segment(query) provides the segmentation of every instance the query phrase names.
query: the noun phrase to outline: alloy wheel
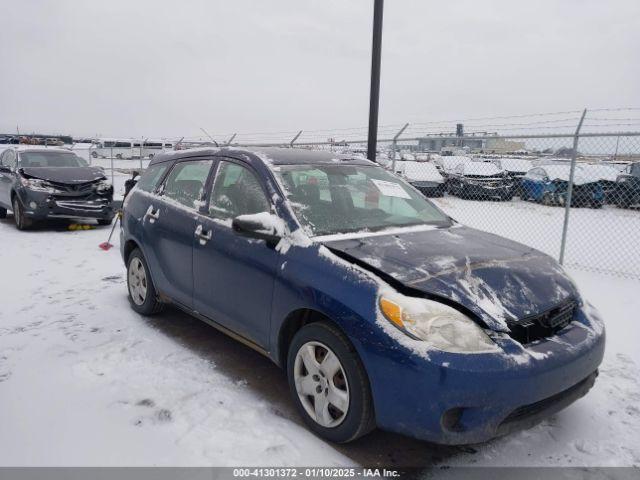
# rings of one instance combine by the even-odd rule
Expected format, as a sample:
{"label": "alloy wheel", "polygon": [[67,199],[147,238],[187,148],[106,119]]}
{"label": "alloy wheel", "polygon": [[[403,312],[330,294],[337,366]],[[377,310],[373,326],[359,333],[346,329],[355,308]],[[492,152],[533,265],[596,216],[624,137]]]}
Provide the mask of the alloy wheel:
{"label": "alloy wheel", "polygon": [[327,428],[332,428],[341,424],[347,415],[350,401],[349,388],[345,371],[340,361],[335,353],[325,345],[316,341],[311,341],[302,345],[296,355],[294,367],[294,377],[297,394],[304,408],[310,417],[321,426]]}
{"label": "alloy wheel", "polygon": [[129,265],[128,282],[130,295],[134,303],[139,306],[145,303],[147,292],[147,278],[145,268],[140,259],[134,256]]}

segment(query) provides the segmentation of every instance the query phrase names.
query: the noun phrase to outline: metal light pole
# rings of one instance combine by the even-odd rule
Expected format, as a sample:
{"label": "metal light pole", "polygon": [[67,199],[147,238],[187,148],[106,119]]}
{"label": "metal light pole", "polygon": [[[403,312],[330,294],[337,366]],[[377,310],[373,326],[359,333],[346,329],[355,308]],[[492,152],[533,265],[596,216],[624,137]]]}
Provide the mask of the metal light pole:
{"label": "metal light pole", "polygon": [[376,154],[378,126],[379,96],[380,86],[381,52],[383,14],[383,8],[384,0],[374,0],[374,10],[373,27],[371,77],[368,137],[367,156],[369,160],[376,161]]}

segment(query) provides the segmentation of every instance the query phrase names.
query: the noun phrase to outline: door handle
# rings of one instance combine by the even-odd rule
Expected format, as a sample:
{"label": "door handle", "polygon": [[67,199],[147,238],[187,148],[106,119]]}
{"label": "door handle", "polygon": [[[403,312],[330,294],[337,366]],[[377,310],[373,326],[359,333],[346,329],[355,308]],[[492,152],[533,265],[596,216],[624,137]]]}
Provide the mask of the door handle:
{"label": "door handle", "polygon": [[212,230],[206,231],[203,229],[202,225],[198,225],[195,231],[195,235],[199,238],[199,241],[201,245],[205,245],[212,237]]}
{"label": "door handle", "polygon": [[154,223],[155,221],[159,219],[159,215],[160,213],[158,208],[154,212],[153,206],[150,206],[146,213],[145,212],[145,217],[149,218],[150,223]]}

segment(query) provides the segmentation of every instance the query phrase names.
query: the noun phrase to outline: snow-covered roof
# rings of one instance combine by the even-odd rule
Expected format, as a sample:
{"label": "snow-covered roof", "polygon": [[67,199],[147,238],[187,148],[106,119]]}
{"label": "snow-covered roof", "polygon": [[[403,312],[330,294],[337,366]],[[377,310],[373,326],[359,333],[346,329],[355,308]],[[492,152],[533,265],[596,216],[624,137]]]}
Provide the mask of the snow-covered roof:
{"label": "snow-covered roof", "polygon": [[[556,180],[564,181],[568,182],[570,177],[571,164],[563,165],[556,164],[554,165],[547,165],[540,167],[544,170],[551,181]],[[599,179],[594,179],[594,178],[585,172],[581,165],[576,165],[574,176],[574,184],[579,185],[595,182]]]}
{"label": "snow-covered roof", "polygon": [[499,168],[492,162],[470,162],[463,165],[463,174],[468,175],[476,175],[489,176],[500,175],[503,171]]}
{"label": "snow-covered roof", "polygon": [[441,166],[446,172],[452,172],[458,164],[472,161],[471,157],[463,156],[441,156],[433,161]]}
{"label": "snow-covered roof", "polygon": [[440,183],[444,182],[444,179],[434,164],[430,162],[407,161],[396,162],[396,170],[402,173],[405,177],[411,181],[431,181]]}
{"label": "snow-covered roof", "polygon": [[607,165],[583,164],[580,166],[584,172],[585,176],[593,179],[593,181],[603,180],[608,181],[616,181],[619,174],[620,174],[619,170],[611,166]]}
{"label": "snow-covered roof", "polygon": [[531,169],[533,165],[530,160],[515,158],[500,158],[497,162],[502,169],[511,172],[525,173]]}

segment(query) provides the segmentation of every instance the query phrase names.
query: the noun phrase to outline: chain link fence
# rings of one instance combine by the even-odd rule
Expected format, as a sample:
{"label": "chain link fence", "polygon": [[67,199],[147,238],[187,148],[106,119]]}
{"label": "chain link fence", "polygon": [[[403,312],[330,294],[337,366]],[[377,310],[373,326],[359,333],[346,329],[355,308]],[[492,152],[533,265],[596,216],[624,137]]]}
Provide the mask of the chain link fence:
{"label": "chain link fence", "polygon": [[[512,239],[550,254],[568,266],[640,280],[640,133],[586,133],[577,135],[563,134],[529,136],[450,137],[450,145],[441,147],[437,152],[429,148],[434,145],[433,139],[397,143],[387,166],[404,177],[455,219],[467,225]],[[442,136],[435,143],[447,143]]]}

